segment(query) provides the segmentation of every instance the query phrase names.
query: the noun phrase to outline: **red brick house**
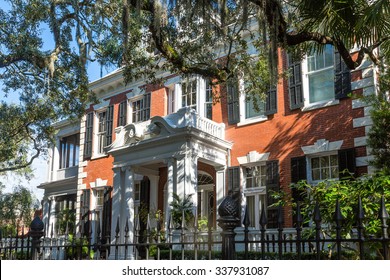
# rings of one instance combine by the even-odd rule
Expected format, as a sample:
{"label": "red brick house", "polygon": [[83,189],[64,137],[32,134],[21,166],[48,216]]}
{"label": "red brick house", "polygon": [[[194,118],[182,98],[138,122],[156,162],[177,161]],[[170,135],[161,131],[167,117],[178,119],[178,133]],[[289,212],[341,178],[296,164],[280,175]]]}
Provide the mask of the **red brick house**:
{"label": "red brick house", "polygon": [[[262,208],[267,210],[269,229],[276,226],[276,210],[268,207],[271,203],[270,190],[290,190],[290,184],[305,179],[314,184],[324,179],[338,179],[341,171],[346,169],[358,176],[371,171],[368,162],[370,156],[366,146],[366,135],[371,123],[368,108],[358,99],[349,98],[348,93],[363,95],[375,93],[375,68],[367,61],[356,70],[348,71],[332,47],[327,47],[322,54],[309,56],[300,62],[291,62],[283,50],[279,51],[279,66],[281,70],[291,69],[288,79],[280,79],[276,88],[269,90],[259,112],[254,110],[253,101],[247,99],[243,93],[244,82],[239,80],[236,85],[219,85],[213,88],[208,81],[198,76],[186,79],[170,74],[162,86],[152,86],[139,81],[125,85],[120,69],[92,83],[89,88],[94,91],[101,102],[90,106],[79,124],[59,124],[58,140],[51,157],[48,182],[38,187],[45,189],[44,221],[48,229],[55,228],[55,216],[63,207],[72,207],[76,212],[76,222],[79,231],[87,225],[96,235],[97,227],[102,232],[114,235],[117,220],[122,225],[128,222],[131,229],[138,212],[145,210],[152,213],[160,210],[168,221],[173,192],[182,197],[190,194],[195,205],[193,212],[198,217],[211,216],[216,227],[217,207],[230,190],[240,194],[242,208],[247,205],[250,212],[250,227],[259,228],[259,216]],[[285,208],[284,213],[286,228],[293,225],[290,209]],[[221,97],[220,102],[214,103],[212,97],[213,92]]]}

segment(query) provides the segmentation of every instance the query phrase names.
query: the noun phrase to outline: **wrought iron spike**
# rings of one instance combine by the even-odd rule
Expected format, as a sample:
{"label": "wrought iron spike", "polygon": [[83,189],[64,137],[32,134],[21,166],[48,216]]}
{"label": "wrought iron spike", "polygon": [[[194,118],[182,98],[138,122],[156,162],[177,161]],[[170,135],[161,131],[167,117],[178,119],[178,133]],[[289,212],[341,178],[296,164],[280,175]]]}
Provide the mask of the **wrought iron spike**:
{"label": "wrought iron spike", "polygon": [[161,230],[161,217],[159,212],[157,215],[157,232],[160,232]]}
{"label": "wrought iron spike", "polygon": [[146,226],[148,227],[146,227],[147,231],[150,231],[151,230],[150,215],[148,212],[147,218],[147,222]]}
{"label": "wrought iron spike", "polygon": [[119,222],[119,216],[118,216],[117,220],[116,231],[115,229],[116,235],[118,235],[120,231]]}
{"label": "wrought iron spike", "polygon": [[339,223],[344,220],[344,218],[341,211],[340,204],[339,200],[337,198],[336,203],[336,207],[335,211],[334,218],[337,223]]}
{"label": "wrought iron spike", "polygon": [[268,222],[264,207],[262,207],[260,219],[260,224],[264,229],[265,227],[266,226]]}
{"label": "wrought iron spike", "polygon": [[135,227],[136,231],[140,231],[140,218],[138,214],[135,220]]}
{"label": "wrought iron spike", "polygon": [[278,208],[278,224],[279,228],[283,227],[284,218],[283,215],[283,209],[281,205],[279,205]]}
{"label": "wrought iron spike", "polygon": [[301,201],[297,201],[296,214],[296,218],[297,226],[299,226],[303,223],[303,219],[301,211],[300,202]]}
{"label": "wrought iron spike", "polygon": [[247,228],[249,227],[250,223],[249,211],[249,207],[248,204],[246,204],[244,217],[243,222],[244,227]]}
{"label": "wrought iron spike", "polygon": [[54,231],[53,224],[51,224],[51,231],[50,236],[52,239],[54,235]]}
{"label": "wrought iron spike", "polygon": [[198,228],[198,218],[194,218],[194,226],[195,232]]}
{"label": "wrought iron spike", "polygon": [[174,229],[173,218],[171,214],[169,215],[168,224],[168,228],[169,230],[173,230]]}
{"label": "wrought iron spike", "polygon": [[185,229],[186,224],[185,221],[185,213],[186,212],[182,211],[182,219],[181,228],[184,229]]}
{"label": "wrought iron spike", "polygon": [[358,223],[362,222],[362,221],[365,217],[364,209],[363,209],[361,197],[359,195],[358,202],[357,217]]}
{"label": "wrought iron spike", "polygon": [[97,237],[100,237],[102,232],[101,233],[100,222],[101,221],[97,220],[97,232],[96,230],[97,234]]}
{"label": "wrought iron spike", "polygon": [[129,228],[128,219],[126,219],[125,229],[124,229],[126,234],[129,232]]}
{"label": "wrought iron spike", "polygon": [[315,206],[314,211],[314,215],[313,219],[314,221],[319,223],[319,221],[320,223],[322,219],[321,216],[320,209],[318,201],[317,200]]}
{"label": "wrought iron spike", "polygon": [[385,220],[389,219],[389,215],[387,209],[386,211],[385,199],[383,195],[382,195],[381,199],[381,203],[379,213],[379,218],[385,221]]}

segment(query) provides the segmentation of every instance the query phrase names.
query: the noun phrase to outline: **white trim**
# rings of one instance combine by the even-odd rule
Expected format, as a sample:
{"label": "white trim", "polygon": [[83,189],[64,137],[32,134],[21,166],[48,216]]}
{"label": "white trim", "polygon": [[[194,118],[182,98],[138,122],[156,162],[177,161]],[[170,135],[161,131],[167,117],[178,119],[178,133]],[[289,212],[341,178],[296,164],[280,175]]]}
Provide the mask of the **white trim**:
{"label": "white trim", "polygon": [[270,153],[259,153],[256,151],[250,151],[247,155],[240,157],[237,158],[238,161],[240,165],[246,166],[250,167],[248,166],[258,165],[259,163],[267,161],[269,157]]}
{"label": "white trim", "polygon": [[[339,100],[340,99],[334,99],[330,100],[324,101],[314,103],[306,104],[306,101],[304,106],[301,110],[304,111],[309,111],[313,110],[327,107],[337,105],[340,103]],[[306,100],[306,98],[304,99]]]}
{"label": "white trim", "polygon": [[102,111],[103,111],[109,106],[110,100],[105,100],[107,101],[102,101],[101,103],[97,104],[96,103],[93,107],[95,112]]}
{"label": "white trim", "polygon": [[316,141],[314,145],[302,146],[301,148],[304,154],[307,155],[313,155],[313,156],[321,154],[334,152],[340,149],[343,143],[343,140],[342,140],[331,142],[325,139],[320,139]]}

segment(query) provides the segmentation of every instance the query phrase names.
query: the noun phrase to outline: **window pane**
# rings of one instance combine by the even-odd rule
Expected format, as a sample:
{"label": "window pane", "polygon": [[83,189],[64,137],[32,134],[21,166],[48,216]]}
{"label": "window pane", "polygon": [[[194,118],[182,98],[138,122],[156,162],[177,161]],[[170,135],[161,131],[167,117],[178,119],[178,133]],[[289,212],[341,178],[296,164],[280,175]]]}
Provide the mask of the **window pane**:
{"label": "window pane", "polygon": [[316,181],[317,180],[321,180],[320,173],[320,169],[313,169],[312,172],[312,180]]}
{"label": "window pane", "polygon": [[338,157],[337,155],[334,155],[330,156],[330,165],[333,166],[337,166],[338,164]]}
{"label": "window pane", "polygon": [[318,102],[321,101],[330,100],[334,98],[334,72],[333,67],[329,69],[325,70],[319,72],[313,73],[309,75],[309,99],[310,103]]}
{"label": "window pane", "polygon": [[329,168],[322,168],[321,171],[321,178],[322,180],[329,179],[330,177],[330,175]]}
{"label": "window pane", "polygon": [[331,177],[329,178],[338,178],[339,176],[339,170],[337,166],[336,167],[332,167],[331,170]]}
{"label": "window pane", "polygon": [[[264,113],[264,102],[260,100],[256,99],[256,97],[252,96],[250,98],[246,100],[246,118],[250,118],[263,115]],[[256,106],[257,104],[257,108]]]}
{"label": "window pane", "polygon": [[319,158],[314,158],[311,160],[311,164],[312,168],[319,168]]}
{"label": "window pane", "polygon": [[321,167],[328,167],[329,165],[329,157],[327,156],[325,157],[321,157],[320,159],[320,163]]}
{"label": "window pane", "polygon": [[256,223],[255,222],[255,197],[253,196],[247,196],[246,199],[248,207],[248,211],[250,223],[249,227],[255,227]]}
{"label": "window pane", "polygon": [[327,45],[324,51],[324,55],[325,63],[324,67],[328,67],[333,66],[334,62],[334,52],[333,47]]}

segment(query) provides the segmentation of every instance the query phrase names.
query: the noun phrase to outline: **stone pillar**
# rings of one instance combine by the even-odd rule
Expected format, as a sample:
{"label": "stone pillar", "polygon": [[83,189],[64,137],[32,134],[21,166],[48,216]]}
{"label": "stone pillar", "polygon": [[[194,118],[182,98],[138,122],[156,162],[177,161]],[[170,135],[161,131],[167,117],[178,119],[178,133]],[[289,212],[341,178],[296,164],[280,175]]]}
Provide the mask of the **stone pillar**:
{"label": "stone pillar", "polygon": [[49,220],[50,202],[48,197],[44,196],[43,201],[43,222],[45,226],[45,234],[48,238],[51,234],[51,230]]}
{"label": "stone pillar", "polygon": [[221,235],[222,239],[222,259],[227,260],[232,260],[236,259],[235,246],[235,234],[234,229],[239,226],[240,220],[238,216],[239,214],[239,206],[236,200],[230,195],[227,195],[218,208],[218,213],[220,217],[218,220],[218,224],[222,229]]}
{"label": "stone pillar", "polygon": [[37,215],[33,220],[30,225],[30,229],[29,234],[30,235],[32,239],[31,256],[33,260],[38,260],[41,252],[40,247],[41,242],[41,238],[44,234],[44,225],[42,221],[38,215]]}
{"label": "stone pillar", "polygon": [[58,237],[58,231],[56,215],[56,201],[54,196],[52,196],[48,199],[50,199],[49,216],[49,225],[50,229],[53,228],[54,233],[54,237]]}
{"label": "stone pillar", "polygon": [[[220,167],[215,167],[216,175],[216,180],[215,184],[216,186],[216,205],[220,205],[226,195],[226,188],[225,184],[226,172],[225,174],[226,167],[224,166],[218,166]],[[219,217],[219,215],[217,210],[217,220]]]}
{"label": "stone pillar", "polygon": [[[122,175],[121,168],[115,168],[113,169],[114,173],[113,181],[112,198],[112,208],[111,225],[110,242],[111,244],[115,244],[115,239],[117,222],[120,217],[121,208],[122,196],[121,191],[122,187],[121,185],[122,179]],[[110,259],[114,259],[115,257],[114,247],[113,246],[110,250],[109,260]]]}
{"label": "stone pillar", "polygon": [[167,166],[167,178],[166,195],[165,216],[165,224],[167,227],[169,223],[170,213],[170,205],[173,200],[173,196],[174,188],[176,185],[176,181],[175,179],[177,174],[175,169],[175,160],[174,158],[170,158],[166,160]]}
{"label": "stone pillar", "polygon": [[[120,234],[121,238],[120,239],[122,243],[125,243],[125,229],[126,223],[128,223],[129,229],[127,243],[132,243],[134,239],[134,219],[135,221],[134,212],[134,173],[133,168],[127,167],[125,171],[124,186],[123,194],[124,202],[124,208],[122,212],[122,216],[120,219]],[[133,250],[128,250],[128,256],[124,256],[124,247],[122,254],[124,258],[129,259],[134,259]],[[119,258],[122,259],[122,257]]]}

